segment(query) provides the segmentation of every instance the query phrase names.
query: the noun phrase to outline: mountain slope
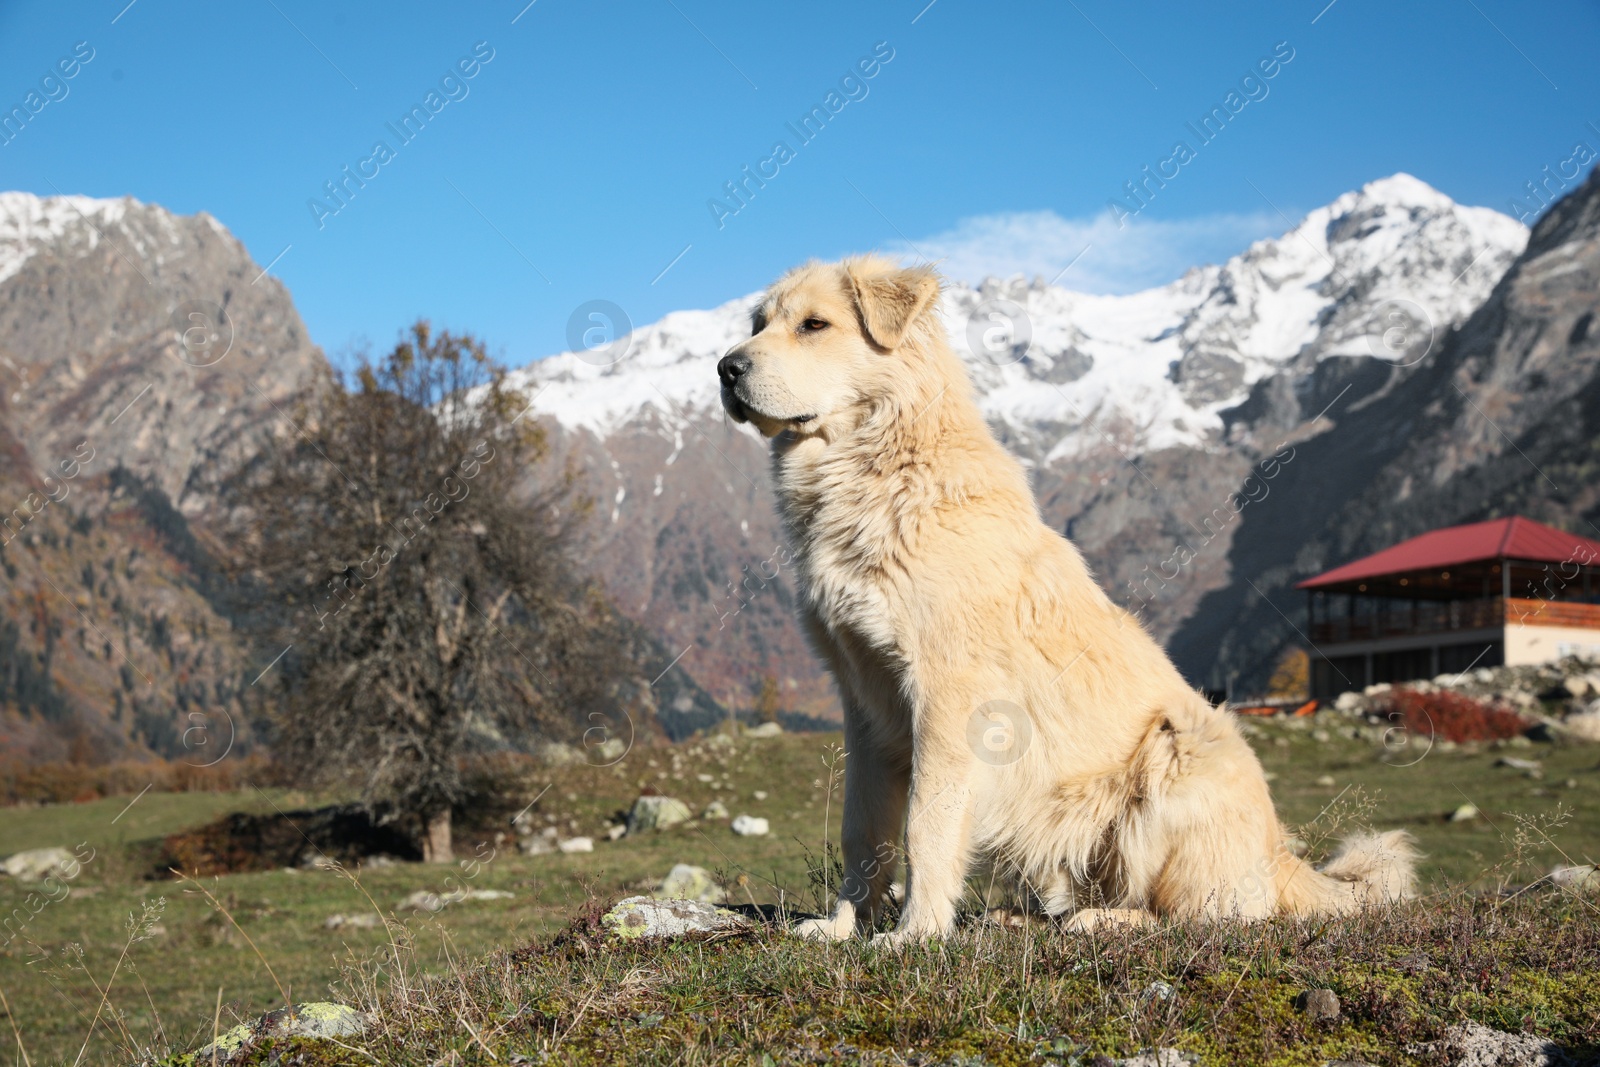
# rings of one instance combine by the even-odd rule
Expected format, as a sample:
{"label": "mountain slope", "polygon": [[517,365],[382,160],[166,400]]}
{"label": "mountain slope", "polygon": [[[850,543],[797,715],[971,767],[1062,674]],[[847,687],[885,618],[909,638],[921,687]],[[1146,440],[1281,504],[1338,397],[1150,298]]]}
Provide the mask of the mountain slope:
{"label": "mountain slope", "polygon": [[1246,513],[1229,558],[1236,581],[1209,594],[1171,642],[1171,651],[1191,676],[1234,675],[1245,689],[1259,684],[1278,648],[1303,638],[1304,596],[1292,589],[1293,581],[1439,526],[1520,513],[1592,537],[1600,520],[1600,242],[1600,171],[1591,171],[1587,181],[1540,218],[1524,251],[1478,310],[1416,367],[1370,396],[1337,412],[1325,432],[1298,446],[1298,455],[1262,506]]}
{"label": "mountain slope", "polygon": [[[1237,511],[1229,505],[1256,463],[1320,429],[1328,405],[1347,406],[1402,375],[1482,300],[1528,239],[1521,224],[1487,209],[1461,207],[1413,177],[1398,175],[1369,184],[1312,213],[1282,237],[1259,242],[1223,265],[1197,268],[1166,287],[1122,297],[1090,296],[1018,278],[948,288],[941,306],[954,346],[967,362],[991,426],[1032,471],[1045,518],[1078,541],[1106,587],[1166,638],[1211,590],[1228,585]],[[620,604],[682,653],[684,666],[726,704],[749,706],[763,676],[775,676],[792,709],[831,714],[832,693],[792,620],[792,597],[765,475],[765,448],[749,431],[726,423],[718,404],[715,362],[746,330],[752,295],[707,311],[677,312],[605,349],[554,356],[519,373],[563,451],[580,465],[602,517],[592,557]],[[1171,574],[1181,545],[1191,557]]]}

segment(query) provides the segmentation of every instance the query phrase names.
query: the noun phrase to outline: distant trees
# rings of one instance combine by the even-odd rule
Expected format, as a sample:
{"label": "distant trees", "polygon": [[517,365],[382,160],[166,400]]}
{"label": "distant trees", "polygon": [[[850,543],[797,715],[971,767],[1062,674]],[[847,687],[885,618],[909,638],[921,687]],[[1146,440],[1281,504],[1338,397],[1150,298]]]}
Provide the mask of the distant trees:
{"label": "distant trees", "polygon": [[237,556],[271,595],[265,627],[288,652],[277,668],[276,756],[310,783],[354,783],[368,801],[414,821],[426,860],[445,863],[451,858],[451,809],[468,795],[460,764],[464,754],[537,736],[569,736],[585,714],[613,725],[626,713],[625,663],[611,649],[615,615],[597,591],[576,574],[572,537],[584,510],[566,476],[529,489],[529,474],[547,454],[545,437],[478,339],[432,329],[420,320],[385,358],[360,364],[348,387],[335,381],[288,413],[280,434],[237,477]]}

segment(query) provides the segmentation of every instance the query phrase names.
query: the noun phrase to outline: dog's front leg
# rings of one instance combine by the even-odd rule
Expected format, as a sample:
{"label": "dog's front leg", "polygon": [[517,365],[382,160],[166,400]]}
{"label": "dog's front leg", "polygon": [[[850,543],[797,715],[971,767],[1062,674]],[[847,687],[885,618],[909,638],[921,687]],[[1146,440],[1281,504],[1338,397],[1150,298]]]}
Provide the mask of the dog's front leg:
{"label": "dog's front leg", "polygon": [[802,922],[795,927],[796,934],[817,939],[841,940],[854,934],[858,920],[870,923],[881,906],[898,860],[898,841],[907,803],[908,775],[904,767],[852,725],[855,720],[847,708],[845,787],[842,832],[844,877],[832,917]]}
{"label": "dog's front leg", "polygon": [[907,860],[909,870],[906,901],[897,930],[876,940],[892,944],[914,939],[943,936],[953,930],[956,907],[962,893],[968,865],[973,801],[970,754],[957,739],[936,737],[919,740],[912,774],[910,813],[906,826]]}

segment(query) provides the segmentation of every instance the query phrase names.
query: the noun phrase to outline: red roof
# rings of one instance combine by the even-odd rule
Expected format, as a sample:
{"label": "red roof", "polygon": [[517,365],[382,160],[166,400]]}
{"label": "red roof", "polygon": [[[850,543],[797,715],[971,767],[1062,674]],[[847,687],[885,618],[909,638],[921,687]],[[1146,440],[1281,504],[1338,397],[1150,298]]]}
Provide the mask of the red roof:
{"label": "red roof", "polygon": [[1600,562],[1600,541],[1570,534],[1519,516],[1434,530],[1301,582],[1296,588],[1314,588],[1385,575],[1441,568],[1467,563],[1503,559],[1557,563],[1565,562],[1590,563]]}

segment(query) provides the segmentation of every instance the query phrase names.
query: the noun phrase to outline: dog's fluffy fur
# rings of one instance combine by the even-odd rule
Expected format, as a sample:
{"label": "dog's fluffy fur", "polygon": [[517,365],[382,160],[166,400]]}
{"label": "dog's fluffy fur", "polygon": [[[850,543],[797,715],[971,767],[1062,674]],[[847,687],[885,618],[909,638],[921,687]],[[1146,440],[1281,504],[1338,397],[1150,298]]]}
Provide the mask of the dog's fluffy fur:
{"label": "dog's fluffy fur", "polygon": [[719,366],[725,410],[770,437],[778,505],[796,561],[803,625],[837,680],[844,711],[847,754],[842,839],[846,876],[832,917],[803,925],[802,934],[842,939],[875,914],[892,879],[903,830],[910,877],[896,939],[949,933],[970,865],[984,858],[1015,873],[1051,915],[1071,914],[1078,925],[1156,915],[1241,917],[1338,912],[1410,893],[1414,852],[1405,832],[1355,837],[1319,872],[1289,852],[1259,763],[1228,711],[1213,707],[1186,684],[1157,643],[1097,586],[1076,548],[1041,521],[1023,469],[994,438],[974,402],[965,369],[950,348],[937,309],[941,281],[935,273],[868,257],[796,268],[778,281],[753,313],[753,336],[730,351]]}

